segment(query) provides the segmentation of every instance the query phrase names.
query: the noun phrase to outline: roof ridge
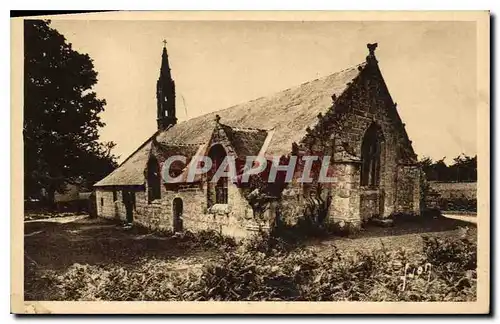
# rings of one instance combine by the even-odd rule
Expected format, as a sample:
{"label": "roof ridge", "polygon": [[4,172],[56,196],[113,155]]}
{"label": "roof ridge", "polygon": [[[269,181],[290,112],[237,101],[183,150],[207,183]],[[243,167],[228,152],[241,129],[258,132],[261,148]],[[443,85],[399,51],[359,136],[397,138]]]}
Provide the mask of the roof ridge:
{"label": "roof ridge", "polygon": [[248,130],[255,131],[260,131],[267,132],[270,130],[266,129],[257,128],[247,127],[239,127],[233,126],[235,127],[226,124],[226,126],[230,127],[232,130],[237,131],[244,131]]}
{"label": "roof ridge", "polygon": [[157,142],[161,145],[166,146],[198,146],[206,144],[204,143],[181,143],[175,142],[177,143],[167,142]]}
{"label": "roof ridge", "polygon": [[276,93],[280,93],[285,91],[293,89],[298,88],[306,84],[312,83],[317,81],[325,79],[333,75],[339,74],[347,71],[357,69],[358,67],[366,65],[366,62],[363,62],[358,64],[329,74],[321,76],[313,80],[306,81],[302,83],[295,86],[293,86],[284,90],[276,92]]}

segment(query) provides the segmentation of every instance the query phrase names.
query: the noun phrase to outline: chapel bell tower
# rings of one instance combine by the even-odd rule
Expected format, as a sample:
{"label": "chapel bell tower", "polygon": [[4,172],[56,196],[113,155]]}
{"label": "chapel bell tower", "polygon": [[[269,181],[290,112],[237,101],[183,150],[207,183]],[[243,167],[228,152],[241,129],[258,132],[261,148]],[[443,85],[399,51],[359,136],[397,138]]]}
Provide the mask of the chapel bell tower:
{"label": "chapel bell tower", "polygon": [[161,66],[159,78],[157,82],[157,124],[158,130],[165,130],[177,123],[175,104],[175,83],[172,78],[171,73],[166,46],[166,41],[163,41],[164,45],[163,49]]}

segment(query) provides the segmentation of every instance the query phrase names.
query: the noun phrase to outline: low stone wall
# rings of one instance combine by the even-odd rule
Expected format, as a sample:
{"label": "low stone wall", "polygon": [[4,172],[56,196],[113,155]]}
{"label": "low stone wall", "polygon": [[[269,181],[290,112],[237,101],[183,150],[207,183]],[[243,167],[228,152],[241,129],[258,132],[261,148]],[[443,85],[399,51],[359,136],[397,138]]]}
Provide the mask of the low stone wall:
{"label": "low stone wall", "polygon": [[463,197],[469,199],[477,199],[477,182],[434,182],[430,181],[429,184],[430,189],[438,193],[443,198],[452,198]]}
{"label": "low stone wall", "polygon": [[443,211],[462,212],[470,212],[474,213],[477,212],[477,183],[474,182],[460,183],[430,182],[429,183],[429,190],[425,202],[426,207],[430,209],[439,209]]}

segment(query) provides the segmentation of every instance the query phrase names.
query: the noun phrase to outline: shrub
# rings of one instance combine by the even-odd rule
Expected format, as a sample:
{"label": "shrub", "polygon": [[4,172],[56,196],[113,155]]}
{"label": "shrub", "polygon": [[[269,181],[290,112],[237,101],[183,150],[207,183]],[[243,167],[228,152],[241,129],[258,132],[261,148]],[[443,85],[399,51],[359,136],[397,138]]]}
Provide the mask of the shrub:
{"label": "shrub", "polygon": [[318,265],[316,260],[309,251],[295,254],[268,256],[260,252],[239,251],[241,252],[233,252],[223,256],[205,267],[198,286],[202,300],[243,300],[247,301],[274,300],[300,300],[302,295],[302,285],[310,281],[313,271]]}
{"label": "shrub", "polygon": [[327,254],[319,256],[306,249],[287,253],[267,254],[253,250],[239,250],[225,256],[203,269],[202,281],[198,287],[204,291],[200,296],[205,300],[311,300],[318,301],[327,300],[394,301],[414,301],[475,300],[476,257],[474,244],[464,239],[448,238],[439,246],[431,242],[439,242],[424,238],[424,253],[409,255],[404,250],[390,251],[384,248],[368,252],[360,251],[353,254],[339,251],[335,248]]}
{"label": "shrub", "polygon": [[253,252],[257,252],[267,254],[273,254],[281,252],[288,252],[296,246],[288,242],[284,239],[278,236],[263,232],[255,235],[244,241],[243,246],[245,250]]}
{"label": "shrub", "polygon": [[224,235],[219,232],[208,230],[204,230],[191,235],[193,235],[193,240],[199,244],[206,247],[212,248],[216,248],[231,249],[236,247],[237,243],[234,238]]}
{"label": "shrub", "polygon": [[169,229],[158,229],[152,230],[139,224],[134,224],[128,231],[133,234],[146,234],[153,233],[158,236],[167,237],[174,243],[181,244],[193,247],[199,247],[209,249],[214,248],[231,249],[237,246],[237,244],[234,238],[224,235],[219,232],[212,230],[202,230],[195,233],[190,231],[186,231],[178,233],[175,233]]}
{"label": "shrub", "polygon": [[49,300],[62,300],[62,297],[60,297],[60,291],[54,289],[60,282],[57,275],[55,271],[37,271],[36,267],[30,266],[25,266],[24,277],[24,300],[36,300],[40,301]]}
{"label": "shrub", "polygon": [[477,198],[468,198],[464,196],[458,196],[460,197],[439,198],[438,201],[439,206],[442,210],[451,211],[477,212]]}
{"label": "shrub", "polygon": [[[440,238],[424,236],[422,252],[409,254],[404,250],[389,250],[384,247],[369,251],[341,251],[334,247],[318,255],[309,248],[293,249],[285,240],[270,235],[253,239],[236,248],[226,249],[216,257],[197,268],[187,264],[180,268],[161,260],[146,260],[133,267],[81,265],[75,264],[61,274],[49,273],[38,280],[30,281],[30,289],[39,288],[50,291],[52,300],[191,300],[258,301],[262,300],[313,301],[467,301],[476,299],[476,243],[467,239],[464,231],[463,237]],[[233,246],[223,238],[208,231],[195,240],[214,243],[218,246]],[[176,238],[192,243],[191,233]]]}
{"label": "shrub", "polygon": [[424,252],[429,262],[434,265],[435,269],[443,279],[450,294],[457,295],[465,294],[465,296],[470,295],[465,291],[470,290],[475,291],[476,287],[477,273],[477,243],[465,237],[467,229],[465,229],[463,237],[452,239],[442,239],[434,237],[423,237],[424,241]]}
{"label": "shrub", "polygon": [[424,235],[422,237],[424,245],[423,251],[427,258],[428,262],[439,267],[447,267],[451,265],[456,266],[457,269],[470,270],[476,269],[477,265],[477,243],[472,241],[466,237],[454,238],[453,239],[447,238],[442,238]]}

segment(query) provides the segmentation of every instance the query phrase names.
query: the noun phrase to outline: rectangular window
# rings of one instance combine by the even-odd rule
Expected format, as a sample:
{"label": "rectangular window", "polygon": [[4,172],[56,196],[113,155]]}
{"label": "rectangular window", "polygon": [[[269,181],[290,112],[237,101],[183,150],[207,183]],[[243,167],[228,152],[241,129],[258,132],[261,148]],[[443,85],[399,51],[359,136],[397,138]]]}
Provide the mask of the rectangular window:
{"label": "rectangular window", "polygon": [[215,187],[215,203],[218,204],[227,204],[228,202],[228,193],[227,182],[227,178],[220,178]]}
{"label": "rectangular window", "polygon": [[101,196],[101,206],[105,205],[104,204],[104,200]]}
{"label": "rectangular window", "polygon": [[117,201],[117,191],[115,190],[113,190],[113,202]]}

